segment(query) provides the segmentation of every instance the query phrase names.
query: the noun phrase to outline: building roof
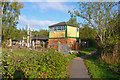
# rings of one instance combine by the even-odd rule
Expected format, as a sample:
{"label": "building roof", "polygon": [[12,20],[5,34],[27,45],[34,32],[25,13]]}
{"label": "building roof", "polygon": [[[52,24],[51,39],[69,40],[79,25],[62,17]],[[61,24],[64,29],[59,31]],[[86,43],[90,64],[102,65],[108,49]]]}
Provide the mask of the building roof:
{"label": "building roof", "polygon": [[76,27],[75,25],[70,24],[66,22],[62,22],[55,24],[48,27],[60,26],[65,26],[66,25]]}
{"label": "building roof", "polygon": [[36,37],[31,40],[47,40],[48,38],[48,36],[44,36],[46,37]]}

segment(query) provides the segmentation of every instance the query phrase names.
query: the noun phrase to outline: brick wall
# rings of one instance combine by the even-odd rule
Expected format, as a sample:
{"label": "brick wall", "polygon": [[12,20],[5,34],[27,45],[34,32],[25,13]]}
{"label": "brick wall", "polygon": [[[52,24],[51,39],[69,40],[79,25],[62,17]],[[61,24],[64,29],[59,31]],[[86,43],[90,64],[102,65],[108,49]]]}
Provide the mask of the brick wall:
{"label": "brick wall", "polygon": [[75,44],[76,46],[76,39],[74,38],[68,38],[68,42],[67,40],[68,44],[71,44],[71,48],[74,50],[76,48]]}
{"label": "brick wall", "polygon": [[71,48],[74,49],[76,48],[76,39],[74,38],[67,38],[65,39],[48,39],[50,45],[51,44],[58,44],[58,40],[61,44],[66,44],[70,45],[71,43]]}
{"label": "brick wall", "polygon": [[63,44],[66,44],[67,43],[67,39],[49,39],[48,42],[49,40],[49,44],[57,44],[58,42],[58,41]]}

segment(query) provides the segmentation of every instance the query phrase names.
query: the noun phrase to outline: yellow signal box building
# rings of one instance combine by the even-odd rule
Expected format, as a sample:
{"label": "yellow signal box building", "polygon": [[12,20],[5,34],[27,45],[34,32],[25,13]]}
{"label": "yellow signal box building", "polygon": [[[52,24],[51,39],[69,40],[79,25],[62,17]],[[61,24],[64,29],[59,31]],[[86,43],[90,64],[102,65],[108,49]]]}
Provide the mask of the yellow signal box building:
{"label": "yellow signal box building", "polygon": [[49,26],[49,33],[48,38],[49,44],[56,44],[58,41],[62,43],[63,44],[70,44],[74,46],[75,46],[76,42],[80,41],[79,40],[79,28],[66,22],[62,22]]}

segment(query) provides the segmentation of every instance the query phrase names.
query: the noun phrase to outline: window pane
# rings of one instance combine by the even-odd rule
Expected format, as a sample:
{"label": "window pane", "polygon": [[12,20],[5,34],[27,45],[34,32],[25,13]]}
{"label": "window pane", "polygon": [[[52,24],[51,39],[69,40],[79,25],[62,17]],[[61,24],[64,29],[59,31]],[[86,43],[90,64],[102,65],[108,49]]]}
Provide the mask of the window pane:
{"label": "window pane", "polygon": [[61,26],[60,27],[59,25],[58,30],[61,30]]}
{"label": "window pane", "polygon": [[57,27],[54,27],[54,31],[57,31]]}
{"label": "window pane", "polygon": [[54,27],[53,27],[49,29],[51,30],[49,31],[54,31]]}
{"label": "window pane", "polygon": [[65,26],[61,26],[62,29],[60,30],[65,30]]}
{"label": "window pane", "polygon": [[77,28],[77,32],[79,32],[79,28]]}

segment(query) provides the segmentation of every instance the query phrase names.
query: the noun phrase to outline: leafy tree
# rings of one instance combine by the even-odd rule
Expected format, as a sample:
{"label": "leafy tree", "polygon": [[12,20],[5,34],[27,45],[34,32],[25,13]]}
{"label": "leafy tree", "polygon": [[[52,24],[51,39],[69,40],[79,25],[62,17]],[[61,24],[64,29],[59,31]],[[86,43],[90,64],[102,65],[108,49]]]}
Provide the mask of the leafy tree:
{"label": "leafy tree", "polygon": [[71,16],[71,17],[68,22],[68,23],[76,26],[77,27],[79,27],[80,24],[78,23],[76,17]]}
{"label": "leafy tree", "polygon": [[82,29],[81,27],[80,29],[80,33],[79,36],[80,34],[80,39],[86,40],[89,39],[95,39],[96,37],[96,30],[91,28],[91,26],[90,28],[88,24],[84,24]]}
{"label": "leafy tree", "polygon": [[33,38],[36,37],[43,37],[48,36],[48,31],[46,30],[41,30],[39,31],[32,31],[32,34]]}
{"label": "leafy tree", "polygon": [[18,2],[5,2],[5,1],[1,3],[2,5],[1,11],[2,17],[2,40],[7,40],[5,39],[10,38],[15,39],[16,37],[17,36],[19,35],[16,35],[17,31],[18,31],[16,27],[17,26],[20,13],[20,9],[23,8],[23,4]]}
{"label": "leafy tree", "polygon": [[116,9],[112,7],[116,7],[118,4],[115,2],[91,2],[87,3],[83,2],[78,2],[79,6],[79,10],[75,9],[72,11],[74,12],[70,11],[68,12],[72,15],[76,15],[74,16],[80,17],[86,20],[88,25],[96,29],[97,30],[97,34],[96,32],[98,39],[98,44],[100,48],[102,48],[106,47],[105,42],[106,44],[106,39],[105,35],[106,37],[106,31],[107,33],[108,29],[114,27],[113,25],[110,26],[109,23],[111,24],[114,24],[113,20],[112,22],[111,20],[115,18],[116,18],[117,14],[117,10],[114,10]]}

